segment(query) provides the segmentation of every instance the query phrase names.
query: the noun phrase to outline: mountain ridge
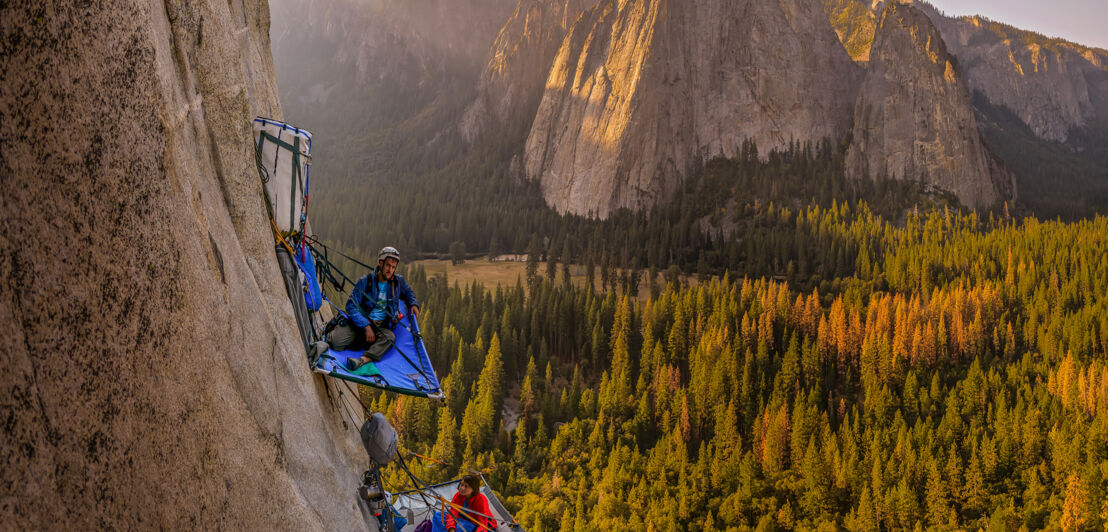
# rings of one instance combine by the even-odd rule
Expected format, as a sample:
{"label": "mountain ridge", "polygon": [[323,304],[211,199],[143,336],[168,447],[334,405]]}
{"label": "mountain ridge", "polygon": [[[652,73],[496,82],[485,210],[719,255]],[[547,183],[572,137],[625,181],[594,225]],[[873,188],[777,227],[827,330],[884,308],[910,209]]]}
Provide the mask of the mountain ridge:
{"label": "mountain ridge", "polygon": [[[395,111],[399,119],[385,128],[366,121],[344,130],[330,149],[322,143],[319,170],[335,169],[341,186],[322,181],[316,191],[332,204],[369,193],[347,194],[401,178],[419,184],[413,200],[449,205],[458,194],[434,193],[437,182],[449,188],[468,183],[506,205],[533,205],[535,189],[550,208],[541,217],[570,213],[598,216],[625,208],[643,210],[671,201],[674,191],[712,156],[734,157],[745,140],[756,140],[759,156],[765,161],[772,148],[785,149],[789,143],[827,136],[834,145],[843,145],[854,130],[854,111],[867,62],[855,57],[847,78],[800,90],[841,89],[848,97],[837,97],[834,113],[825,105],[823,115],[841,117],[828,121],[811,114],[806,119],[782,98],[745,98],[760,88],[785,95],[798,89],[748,82],[763,77],[787,78],[769,63],[777,52],[755,55],[725,80],[696,81],[686,66],[691,55],[707,56],[689,42],[679,45],[680,26],[709,4],[688,4],[691,12],[658,29],[649,44],[653,67],[630,71],[625,63],[590,62],[589,87],[621,80],[627,100],[621,108],[616,99],[591,92],[599,121],[579,122],[589,101],[583,93],[567,100],[559,91],[572,92],[575,70],[564,69],[563,78],[547,88],[555,55],[569,41],[575,10],[588,8],[592,1],[556,0],[518,0],[504,14],[499,33],[488,33],[490,46],[483,61],[453,81],[449,87],[430,96],[417,84],[397,83],[395,94],[350,96],[367,100],[367,106]],[[977,123],[990,150],[1003,156],[999,166],[1015,172],[1021,196],[1014,212],[1083,216],[1108,206],[1100,200],[1108,159],[1098,148],[1104,121],[1099,110],[1081,126],[1069,127],[1065,142],[1044,139],[1038,132],[1025,139],[1026,130],[999,131],[996,125],[1013,123],[997,119],[973,97]],[[827,48],[845,48],[826,3],[795,3],[801,8],[784,10],[776,2],[747,14],[743,3],[727,7],[748,24],[730,21],[717,10],[717,25],[737,27],[733,32],[769,31],[778,42],[804,19],[829,37]],[[384,229],[406,215],[391,210],[377,218],[369,214],[374,234],[393,235],[398,241],[443,251],[452,240],[474,240],[467,233],[450,230],[460,219],[438,209],[406,222],[407,229]],[[756,119],[763,106],[774,114],[788,115],[808,125],[792,136],[767,134]],[[330,230],[345,231],[344,241],[361,241],[346,228],[367,219],[352,206]],[[985,93],[974,86],[979,70],[967,67],[949,45],[969,94]],[[869,17],[886,3],[841,1],[836,3]],[[1101,53],[1079,46],[1060,45],[1067,57],[1085,54],[1100,62]],[[779,13],[775,23],[755,25],[753,15],[771,8]],[[577,48],[563,60],[576,68],[584,44],[569,43]],[[747,116],[720,111],[746,101]],[[322,133],[345,117],[338,116],[317,126]],[[618,2],[611,5],[635,10],[649,4]],[[718,87],[738,80],[747,86],[720,91]],[[1075,164],[1081,167],[1081,178],[1069,176]],[[1031,85],[1025,80],[1011,86],[1023,91]],[[1099,98],[1090,98],[1093,111],[1102,106]],[[1076,78],[1075,86],[1099,87]],[[504,176],[524,178],[525,184],[516,184]],[[944,25],[933,20],[945,42]],[[813,9],[824,12],[820,17],[807,16]],[[805,46],[811,49],[816,41],[805,38]],[[608,131],[604,144],[597,132]],[[812,85],[802,80],[786,85]],[[993,174],[980,174],[982,184]],[[788,18],[784,11],[805,16]],[[486,225],[503,218],[493,215]],[[731,104],[710,103],[730,99]]]}

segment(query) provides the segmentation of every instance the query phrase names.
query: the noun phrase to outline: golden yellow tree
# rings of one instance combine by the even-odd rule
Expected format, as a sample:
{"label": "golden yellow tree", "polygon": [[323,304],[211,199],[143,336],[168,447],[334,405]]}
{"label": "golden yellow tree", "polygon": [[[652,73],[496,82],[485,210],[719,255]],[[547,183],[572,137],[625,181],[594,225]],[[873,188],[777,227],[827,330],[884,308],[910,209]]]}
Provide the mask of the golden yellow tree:
{"label": "golden yellow tree", "polygon": [[1076,531],[1080,530],[1087,519],[1086,512],[1086,502],[1087,494],[1079,475],[1074,473],[1068,477],[1064,501],[1062,509],[1062,516],[1060,524],[1064,532]]}

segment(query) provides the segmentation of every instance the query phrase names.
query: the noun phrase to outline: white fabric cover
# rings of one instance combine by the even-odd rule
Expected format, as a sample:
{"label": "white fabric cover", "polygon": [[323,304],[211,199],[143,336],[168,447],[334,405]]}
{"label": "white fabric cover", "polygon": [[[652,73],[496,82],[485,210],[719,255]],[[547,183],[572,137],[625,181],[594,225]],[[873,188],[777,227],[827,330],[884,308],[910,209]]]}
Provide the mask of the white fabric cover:
{"label": "white fabric cover", "polygon": [[[253,120],[254,141],[256,149],[261,142],[260,162],[265,171],[262,175],[269,175],[265,186],[271,205],[275,222],[281,232],[301,231],[300,220],[304,205],[305,187],[307,183],[310,158],[311,133],[275,120],[258,117]],[[291,145],[295,145],[299,139],[299,175],[294,174],[292,151],[262,137],[263,131]]]}

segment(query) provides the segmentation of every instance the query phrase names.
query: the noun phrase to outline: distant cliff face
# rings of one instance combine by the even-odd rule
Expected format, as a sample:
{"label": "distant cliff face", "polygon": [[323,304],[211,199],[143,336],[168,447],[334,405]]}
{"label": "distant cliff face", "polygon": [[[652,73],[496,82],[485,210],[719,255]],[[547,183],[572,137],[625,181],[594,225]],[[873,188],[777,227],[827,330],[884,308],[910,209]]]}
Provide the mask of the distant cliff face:
{"label": "distant cliff face", "polygon": [[148,2],[104,5],[9,3],[0,8],[4,29],[0,67],[0,213],[0,418],[5,419],[0,448],[0,528],[15,530],[55,529],[112,529],[355,530],[368,526],[353,491],[368,460],[307,364],[277,266],[254,163],[250,119],[255,115],[281,116],[269,47],[269,11],[263,0],[212,0],[196,2]]}
{"label": "distant cliff face", "polygon": [[1009,199],[1012,193],[1012,178],[997,165],[981,140],[970,99],[955,60],[948,52],[938,32],[923,12],[911,6],[893,3],[885,9],[872,46],[868,69],[855,109],[853,139],[845,161],[848,174],[857,178],[890,178],[925,182],[955,193],[963,204],[976,207],[988,207],[1000,199]]}
{"label": "distant cliff face", "polygon": [[489,58],[479,82],[478,97],[467,109],[461,124],[461,133],[470,142],[495,124],[511,124],[512,121],[528,121],[525,125],[529,127],[540,97],[553,59],[567,31],[584,11],[596,5],[597,0],[520,0],[514,12],[501,29],[488,54]]}
{"label": "distant cliff face", "polygon": [[[889,0],[279,0],[274,25],[286,112],[328,139],[317,151],[317,170],[336,178],[316,188],[321,198],[345,198],[345,189],[365,185],[377,177],[409,172],[413,167],[442,168],[456,152],[501,157],[507,175],[522,175],[539,183],[547,203],[559,211],[607,217],[615,208],[639,209],[669,200],[679,183],[711,156],[734,156],[746,138],[757,142],[761,154],[792,141],[837,140],[856,130],[857,95],[872,55],[876,27]],[[941,103],[952,114],[927,127],[945,128],[942,122],[963,123],[964,92],[988,109],[1010,109],[1033,130],[1035,138],[1007,126],[1002,135],[996,118],[982,118],[991,144],[1013,163],[1024,182],[1027,167],[1063,168],[1069,163],[1050,149],[1030,150],[1049,165],[1011,159],[1017,137],[1033,144],[1040,140],[1066,140],[1065,148],[1095,160],[1108,129],[1108,53],[1046,38],[982,19],[949,19],[924,2],[895,1],[910,4],[928,15],[966,90],[931,83],[930,79],[885,79],[886,88],[902,83],[904,90],[939,103],[948,94],[956,100]],[[982,139],[966,133],[948,139],[947,153],[978,153]],[[889,51],[872,82],[897,68]],[[998,199],[1012,189],[1008,178],[997,178]],[[951,167],[920,168],[928,174],[950,173]],[[995,157],[989,157],[990,175],[1000,171]],[[885,162],[887,158],[867,149],[868,155]],[[913,163],[928,164],[928,157],[912,158]],[[907,46],[896,53],[919,54]]]}
{"label": "distant cliff face", "polygon": [[[512,0],[371,0],[273,0],[273,40],[284,104],[289,117],[313,131],[318,129],[331,142],[324,144],[320,159],[323,169],[333,174],[343,173],[329,165],[357,148],[345,143],[352,137],[365,137],[368,131],[392,127],[436,107],[461,105],[453,100],[471,98],[491,42],[510,11]],[[458,24],[459,12],[464,12],[467,24]],[[342,151],[330,151],[340,146]]]}
{"label": "distant cliff face", "polygon": [[[910,3],[924,12],[939,31],[950,53],[956,57],[969,90],[980,91],[995,105],[1002,105],[1013,111],[1042,139],[1066,142],[1072,129],[1096,120],[1108,121],[1108,51],[1084,46],[1044,36],[980,17],[948,17],[924,1],[900,0],[896,3]],[[825,10],[843,44],[856,60],[867,61],[876,25],[887,2],[879,0],[823,0]]]}
{"label": "distant cliff face", "polygon": [[850,108],[855,96],[858,70],[839,43],[818,3],[803,0],[739,1],[608,0],[588,12],[571,29],[554,60],[523,156],[527,177],[540,180],[547,202],[560,212],[589,213],[603,218],[619,207],[642,208],[667,198],[692,168],[707,157],[736,155],[744,139],[754,139],[761,150],[786,146],[790,140],[806,141],[842,137],[850,128]]}
{"label": "distant cliff face", "polygon": [[1042,139],[1065,142],[1072,128],[1080,127],[1097,118],[1108,121],[1108,51],[1086,47],[1040,35],[978,17],[949,18],[941,15],[932,6],[920,4],[939,30],[950,51],[958,60],[970,90],[980,91],[994,104],[1003,105],[1013,111]]}

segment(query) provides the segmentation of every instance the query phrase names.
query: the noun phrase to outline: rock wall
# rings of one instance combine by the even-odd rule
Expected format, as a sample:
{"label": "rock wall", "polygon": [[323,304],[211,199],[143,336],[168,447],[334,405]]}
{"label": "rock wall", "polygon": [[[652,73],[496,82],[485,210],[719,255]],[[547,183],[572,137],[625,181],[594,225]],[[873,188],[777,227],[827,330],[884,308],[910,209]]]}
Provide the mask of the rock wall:
{"label": "rock wall", "polygon": [[317,375],[309,373],[276,262],[252,154],[250,119],[256,115],[281,116],[269,46],[269,11],[265,0],[204,0],[196,2],[4,3],[0,10],[0,285],[0,416],[5,422],[0,448],[0,529],[245,529],[350,530],[367,528],[367,517],[354,492],[368,459]]}
{"label": "rock wall", "polygon": [[912,6],[892,3],[885,10],[872,47],[868,70],[855,109],[853,137],[846,158],[847,174],[856,178],[887,178],[920,181],[954,192],[962,203],[975,207],[988,207],[1002,199],[1010,199],[1014,192],[1012,175],[1002,170],[982,143],[970,99],[955,60],[948,52],[940,35],[923,12]]}
{"label": "rock wall", "polygon": [[618,207],[643,208],[670,197],[683,178],[702,161],[715,156],[736,156],[744,139],[754,139],[763,152],[787,146],[790,141],[817,141],[825,137],[840,138],[848,132],[860,71],[839,43],[819,2],[812,0],[734,1],[714,0],[606,0],[585,14],[572,28],[555,57],[525,149],[524,164],[527,177],[540,180],[547,203],[560,211],[605,217]]}

